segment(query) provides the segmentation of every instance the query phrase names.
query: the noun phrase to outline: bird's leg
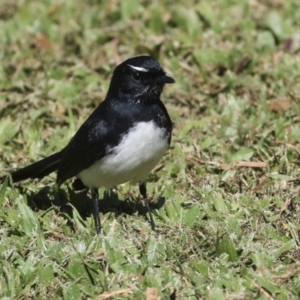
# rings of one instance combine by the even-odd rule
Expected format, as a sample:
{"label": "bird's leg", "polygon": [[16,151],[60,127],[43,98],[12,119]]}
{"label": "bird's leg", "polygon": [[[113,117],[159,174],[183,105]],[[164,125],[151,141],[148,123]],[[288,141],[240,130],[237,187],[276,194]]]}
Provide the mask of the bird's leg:
{"label": "bird's leg", "polygon": [[98,189],[91,189],[92,198],[94,207],[94,214],[96,229],[97,234],[99,235],[101,232],[101,224],[99,212],[99,196]]}
{"label": "bird's leg", "polygon": [[147,209],[149,213],[150,218],[150,222],[152,230],[156,231],[156,226],[152,215],[151,210],[147,196],[146,181],[139,183],[139,189],[140,193],[142,196],[145,202]]}

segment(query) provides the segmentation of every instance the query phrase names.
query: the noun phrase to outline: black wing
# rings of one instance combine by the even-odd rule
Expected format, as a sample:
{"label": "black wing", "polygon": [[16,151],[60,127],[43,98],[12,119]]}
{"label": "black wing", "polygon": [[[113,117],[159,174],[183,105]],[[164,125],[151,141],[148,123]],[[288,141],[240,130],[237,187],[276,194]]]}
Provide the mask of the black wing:
{"label": "black wing", "polygon": [[111,131],[114,126],[111,126],[112,120],[108,119],[111,113],[111,106],[108,101],[103,101],[89,117],[76,133],[69,143],[63,150],[63,152],[57,173],[57,183],[60,184],[72,177],[77,175],[83,170],[91,166],[95,161],[99,160],[106,155],[109,150],[108,145],[110,142],[110,136],[114,136]]}
{"label": "black wing", "polygon": [[104,100],[89,117],[77,132],[66,147],[64,148],[57,174],[57,183],[60,184],[70,178],[79,174],[83,170],[91,166],[96,161],[102,158],[112,150],[112,148],[118,144],[122,136],[132,125],[134,118],[132,118],[132,110],[129,106],[126,110],[123,105],[120,106],[117,101],[113,101],[111,100]]}
{"label": "black wing", "polygon": [[106,121],[100,120],[95,119],[91,116],[80,128],[75,135],[64,149],[62,158],[60,164],[58,168],[57,177],[57,183],[60,184],[79,173],[90,166],[96,161],[100,159],[105,156],[106,152],[106,148],[107,126]]}

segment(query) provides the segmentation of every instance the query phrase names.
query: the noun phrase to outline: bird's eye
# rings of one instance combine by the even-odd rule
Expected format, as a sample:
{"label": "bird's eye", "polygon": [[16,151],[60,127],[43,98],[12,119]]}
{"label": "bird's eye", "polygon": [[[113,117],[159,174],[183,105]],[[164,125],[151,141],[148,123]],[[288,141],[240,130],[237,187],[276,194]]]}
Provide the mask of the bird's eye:
{"label": "bird's eye", "polygon": [[140,73],[139,72],[136,72],[132,73],[132,78],[136,81],[140,81],[142,77]]}

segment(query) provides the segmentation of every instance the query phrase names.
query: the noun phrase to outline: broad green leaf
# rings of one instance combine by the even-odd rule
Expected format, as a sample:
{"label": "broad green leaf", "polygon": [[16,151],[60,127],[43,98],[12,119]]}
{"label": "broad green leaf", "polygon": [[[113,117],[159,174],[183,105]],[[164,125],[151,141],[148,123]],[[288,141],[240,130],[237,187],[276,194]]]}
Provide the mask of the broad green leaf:
{"label": "broad green leaf", "polygon": [[170,220],[175,221],[175,222],[179,220],[180,216],[180,212],[182,208],[181,209],[180,202],[179,204],[177,200],[176,202],[176,198],[178,199],[181,197],[175,197],[175,199],[171,202],[166,204],[165,207],[167,214]]}
{"label": "broad green leaf", "polygon": [[262,31],[260,31],[257,36],[257,46],[260,48],[274,48],[275,46],[275,41],[273,36],[271,32],[266,30]]}
{"label": "broad green leaf", "polygon": [[75,255],[77,256],[72,256],[70,259],[70,261],[67,269],[69,274],[71,275],[73,279],[79,278],[79,277],[84,275],[86,274],[86,270],[85,269],[82,261],[79,255]]}
{"label": "broad green leaf", "polygon": [[0,208],[2,208],[4,200],[4,198],[6,191],[8,185],[9,177],[6,177],[3,183],[1,184],[0,189]]}
{"label": "broad green leaf", "polygon": [[40,269],[39,270],[38,274],[39,278],[39,282],[42,284],[48,284],[54,279],[54,275],[52,266],[47,266]]}
{"label": "broad green leaf", "polygon": [[137,0],[122,0],[121,3],[121,9],[122,19],[125,20],[129,18],[138,10],[140,2]]}
{"label": "broad green leaf", "polygon": [[237,261],[238,257],[236,249],[234,244],[228,235],[223,235],[222,237],[217,239],[216,246],[216,252],[219,256],[220,255],[224,253],[228,254],[229,260],[235,262],[233,261]]}
{"label": "broad green leaf", "polygon": [[266,19],[266,22],[269,27],[274,33],[277,37],[277,38],[282,39],[284,35],[283,20],[281,16],[278,12],[274,11],[270,13],[269,13]]}
{"label": "broad green leaf", "polygon": [[64,290],[64,300],[79,300],[83,299],[82,296],[79,286],[75,283],[74,282],[70,282],[68,288],[67,286]]}
{"label": "broad green leaf", "polygon": [[213,200],[214,202],[214,206],[216,210],[217,211],[221,213],[222,213],[226,214],[228,211],[227,207],[224,201],[222,194],[218,193],[217,192]]}
{"label": "broad green leaf", "polygon": [[242,149],[236,152],[230,157],[230,161],[233,162],[237,161],[241,161],[245,160],[246,161],[250,160],[254,153],[254,151],[252,149],[248,148],[242,148]]}
{"label": "broad green leaf", "polygon": [[0,143],[1,145],[8,141],[12,140],[15,135],[16,135],[19,130],[19,126],[17,123],[16,126],[11,126],[11,123],[9,122],[1,122],[0,125]]}
{"label": "broad green leaf", "polygon": [[18,208],[21,214],[20,221],[21,226],[20,229],[22,231],[26,234],[28,235],[32,235],[32,233],[36,233],[36,232],[40,231],[40,226],[38,218],[36,214],[29,208],[27,204],[25,204],[23,196],[19,195],[16,199],[16,202],[18,206]]}
{"label": "broad green leaf", "polygon": [[221,290],[223,289],[217,288],[213,288],[209,293],[209,299],[216,300],[225,300],[226,298],[226,297],[223,291]]}
{"label": "broad green leaf", "polygon": [[258,284],[264,288],[269,292],[273,294],[280,292],[280,287],[276,284],[269,278],[268,278],[265,276],[258,275],[254,277],[256,278]]}
{"label": "broad green leaf", "polygon": [[297,243],[293,240],[290,240],[290,241],[286,243],[279,248],[274,251],[273,254],[277,257],[278,257],[284,253],[290,251],[295,248],[296,244]]}
{"label": "broad green leaf", "polygon": [[199,207],[194,207],[187,210],[183,209],[182,212],[182,224],[185,225],[190,226],[194,226],[194,224],[200,220],[203,215],[202,214]]}

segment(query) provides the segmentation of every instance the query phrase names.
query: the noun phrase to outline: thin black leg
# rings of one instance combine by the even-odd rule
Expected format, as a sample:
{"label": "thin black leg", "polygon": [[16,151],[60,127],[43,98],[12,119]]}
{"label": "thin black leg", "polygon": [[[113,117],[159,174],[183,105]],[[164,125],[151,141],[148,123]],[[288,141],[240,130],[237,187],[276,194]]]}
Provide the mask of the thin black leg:
{"label": "thin black leg", "polygon": [[139,189],[142,196],[144,200],[149,213],[150,218],[150,222],[152,230],[156,231],[156,227],[152,214],[151,210],[147,196],[146,182],[141,182],[139,185]]}
{"label": "thin black leg", "polygon": [[98,189],[91,189],[92,198],[94,207],[94,214],[96,229],[97,234],[99,235],[101,232],[101,224],[99,212],[99,198]]}

